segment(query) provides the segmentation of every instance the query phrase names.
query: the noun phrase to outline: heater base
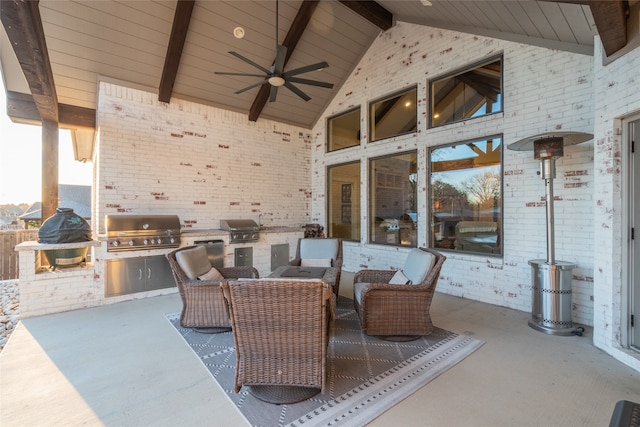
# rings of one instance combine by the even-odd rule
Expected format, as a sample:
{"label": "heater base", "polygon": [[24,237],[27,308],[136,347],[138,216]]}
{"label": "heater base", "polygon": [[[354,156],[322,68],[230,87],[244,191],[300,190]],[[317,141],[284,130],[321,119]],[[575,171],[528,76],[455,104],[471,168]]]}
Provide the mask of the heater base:
{"label": "heater base", "polygon": [[528,325],[533,329],[550,335],[565,336],[582,335],[583,328],[576,328],[572,327],[568,328],[560,328],[548,327],[541,325],[537,322],[532,319],[528,321]]}

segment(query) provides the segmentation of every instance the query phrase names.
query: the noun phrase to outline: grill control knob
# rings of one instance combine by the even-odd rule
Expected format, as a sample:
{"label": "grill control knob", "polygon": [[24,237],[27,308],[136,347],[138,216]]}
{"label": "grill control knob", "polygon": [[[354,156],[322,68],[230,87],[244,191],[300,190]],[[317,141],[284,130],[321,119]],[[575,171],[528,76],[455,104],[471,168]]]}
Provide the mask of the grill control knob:
{"label": "grill control knob", "polygon": [[129,246],[134,246],[134,241],[132,240],[130,240],[127,242]]}
{"label": "grill control knob", "polygon": [[148,239],[144,239],[143,242],[144,245],[148,245],[149,244],[149,240]]}
{"label": "grill control knob", "polygon": [[173,237],[170,238],[170,243],[173,244],[176,242],[176,239]]}
{"label": "grill control knob", "polygon": [[116,240],[112,242],[112,246],[116,247],[120,245],[120,242],[117,240]]}
{"label": "grill control knob", "polygon": [[[154,241],[158,244],[161,244],[162,243],[162,239],[159,237]],[[153,243],[153,240],[152,241]]]}

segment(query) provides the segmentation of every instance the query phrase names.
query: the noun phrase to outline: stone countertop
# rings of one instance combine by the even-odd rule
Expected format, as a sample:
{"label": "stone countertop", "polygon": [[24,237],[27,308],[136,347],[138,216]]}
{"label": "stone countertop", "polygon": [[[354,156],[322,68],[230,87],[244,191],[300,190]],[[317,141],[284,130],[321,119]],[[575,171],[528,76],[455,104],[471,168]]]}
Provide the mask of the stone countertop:
{"label": "stone countertop", "polygon": [[[197,235],[205,235],[216,236],[220,235],[224,236],[229,234],[228,230],[216,229],[182,229],[180,233],[187,237]],[[301,227],[275,226],[268,227],[261,227],[259,230],[260,233],[274,233],[297,232],[301,232],[305,230]]]}
{"label": "stone countertop", "polygon": [[89,247],[96,246],[96,247],[101,245],[101,242],[97,240],[92,240],[92,241],[65,243],[50,244],[40,243],[36,241],[25,241],[15,246],[15,251],[42,250],[48,250],[69,249]]}

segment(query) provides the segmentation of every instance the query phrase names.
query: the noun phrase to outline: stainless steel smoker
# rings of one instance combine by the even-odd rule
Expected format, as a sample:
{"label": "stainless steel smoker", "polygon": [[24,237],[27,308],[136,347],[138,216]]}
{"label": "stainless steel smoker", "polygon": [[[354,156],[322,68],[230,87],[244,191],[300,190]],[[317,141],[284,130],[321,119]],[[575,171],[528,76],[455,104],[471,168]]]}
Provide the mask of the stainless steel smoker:
{"label": "stainless steel smoker", "polygon": [[556,261],[555,256],[554,202],[553,183],[556,169],[555,161],[563,156],[563,146],[579,144],[593,138],[592,134],[573,132],[552,132],[537,135],[523,139],[509,145],[509,149],[517,151],[533,151],[535,159],[540,160],[540,176],[545,181],[546,195],[547,245],[547,259],[536,259],[528,261],[532,268],[532,316],[528,323],[533,329],[552,335],[582,335],[583,327],[574,328],[572,321],[572,270],[576,266],[570,262]]}

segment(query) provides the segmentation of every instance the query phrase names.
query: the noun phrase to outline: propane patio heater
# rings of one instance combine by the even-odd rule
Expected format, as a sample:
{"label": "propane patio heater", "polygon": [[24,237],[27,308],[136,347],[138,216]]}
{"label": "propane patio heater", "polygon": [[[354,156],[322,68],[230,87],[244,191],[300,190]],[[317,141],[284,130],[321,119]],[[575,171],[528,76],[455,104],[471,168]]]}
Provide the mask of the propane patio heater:
{"label": "propane patio heater", "polygon": [[584,328],[574,328],[572,321],[571,303],[572,291],[572,270],[576,266],[568,262],[556,261],[555,256],[554,215],[554,204],[553,181],[556,169],[555,161],[563,156],[563,146],[575,145],[593,139],[593,134],[574,132],[550,132],[529,137],[510,144],[507,148],[517,151],[534,151],[534,159],[540,160],[540,174],[545,183],[546,193],[547,259],[536,259],[528,261],[532,268],[532,316],[528,323],[530,327],[541,332],[554,335],[582,335]]}

